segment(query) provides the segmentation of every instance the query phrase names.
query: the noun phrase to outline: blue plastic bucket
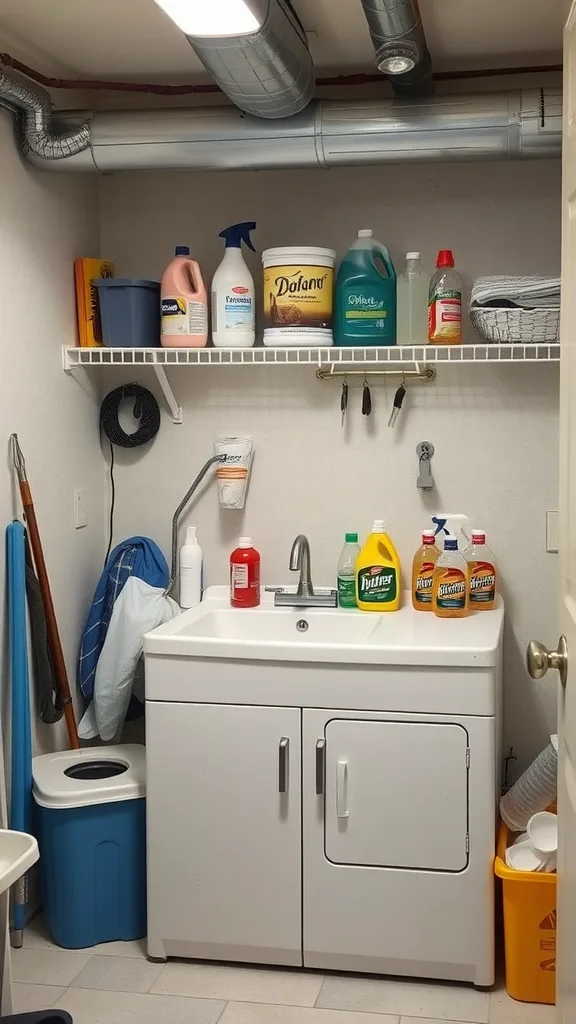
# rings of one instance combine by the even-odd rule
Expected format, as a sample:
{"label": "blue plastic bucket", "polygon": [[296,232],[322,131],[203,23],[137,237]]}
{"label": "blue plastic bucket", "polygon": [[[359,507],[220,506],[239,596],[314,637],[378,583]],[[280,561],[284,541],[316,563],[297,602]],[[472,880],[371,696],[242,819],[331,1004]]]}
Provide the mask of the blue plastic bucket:
{"label": "blue plastic bucket", "polygon": [[128,348],[157,347],[160,343],[160,283],[142,279],[94,279],[92,283],[98,291],[102,328],[103,344],[108,347],[124,347]]}

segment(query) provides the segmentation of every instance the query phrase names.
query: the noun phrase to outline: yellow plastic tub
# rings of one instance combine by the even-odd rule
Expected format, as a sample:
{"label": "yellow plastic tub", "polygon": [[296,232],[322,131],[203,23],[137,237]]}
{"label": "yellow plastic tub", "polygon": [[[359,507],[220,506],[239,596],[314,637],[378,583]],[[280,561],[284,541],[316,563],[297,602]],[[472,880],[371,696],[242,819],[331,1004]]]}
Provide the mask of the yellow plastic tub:
{"label": "yellow plastic tub", "polygon": [[550,1004],[555,1004],[556,960],[556,874],[522,872],[509,868],[505,861],[506,850],[511,840],[509,829],[501,822],[494,871],[502,881],[505,948],[506,988],[510,996],[519,1001]]}

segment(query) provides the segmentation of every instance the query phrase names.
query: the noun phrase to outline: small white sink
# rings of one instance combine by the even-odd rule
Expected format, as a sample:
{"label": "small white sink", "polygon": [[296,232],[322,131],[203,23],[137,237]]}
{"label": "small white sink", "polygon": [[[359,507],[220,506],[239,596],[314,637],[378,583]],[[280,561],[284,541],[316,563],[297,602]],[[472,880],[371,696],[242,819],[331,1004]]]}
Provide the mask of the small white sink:
{"label": "small white sink", "polygon": [[0,829],[0,894],[10,888],[39,858],[39,853],[37,840],[29,834],[12,830]]}
{"label": "small white sink", "polygon": [[146,655],[154,655],[241,660],[349,664],[444,665],[448,655],[458,652],[459,663],[472,665],[493,664],[503,614],[502,607],[457,620],[441,619],[414,611],[409,594],[404,595],[404,606],[396,613],[367,613],[352,609],[309,607],[275,607],[272,593],[263,592],[261,606],[255,609],[231,609],[228,588],[216,586],[208,588],[201,605],[185,612],[145,636],[144,651]]}

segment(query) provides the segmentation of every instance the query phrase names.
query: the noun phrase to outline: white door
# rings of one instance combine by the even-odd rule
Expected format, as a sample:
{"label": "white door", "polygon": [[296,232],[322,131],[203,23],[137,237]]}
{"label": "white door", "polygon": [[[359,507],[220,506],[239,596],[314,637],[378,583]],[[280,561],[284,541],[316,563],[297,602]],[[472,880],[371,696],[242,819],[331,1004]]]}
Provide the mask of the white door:
{"label": "white door", "polygon": [[445,720],[444,716],[426,715],[412,722],[410,714],[304,709],[302,733],[303,813],[303,919],[304,967],[461,980],[488,987],[494,981],[494,796],[496,787],[495,718],[477,716]]}
{"label": "white door", "polygon": [[464,871],[468,860],[468,734],[461,725],[443,723],[340,719],[337,712],[324,729],[326,748],[325,850],[328,861],[341,864],[452,871]]}
{"label": "white door", "polygon": [[559,825],[557,967],[557,1018],[560,1024],[574,1024],[576,1018],[576,670],[573,665],[570,679],[567,670],[567,652],[576,658],[576,286],[576,82],[576,0],[571,1],[564,35],[564,107],[562,213],[563,223],[562,260],[561,389],[560,412],[560,595],[560,630],[563,635],[556,651],[549,653],[539,645],[530,645],[528,661],[530,671],[535,678],[540,678],[548,667],[558,668],[558,723],[559,745],[558,798]]}
{"label": "white door", "polygon": [[146,702],[148,877],[148,953],[153,957],[180,956],[301,966],[301,714],[300,709]]}

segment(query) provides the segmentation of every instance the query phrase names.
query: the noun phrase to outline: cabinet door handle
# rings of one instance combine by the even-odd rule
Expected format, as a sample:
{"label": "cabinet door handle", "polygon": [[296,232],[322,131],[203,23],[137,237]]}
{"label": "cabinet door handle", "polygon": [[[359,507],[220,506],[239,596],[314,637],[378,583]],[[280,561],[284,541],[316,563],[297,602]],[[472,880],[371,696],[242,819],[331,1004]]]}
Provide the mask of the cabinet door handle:
{"label": "cabinet door handle", "polygon": [[324,739],[319,739],[316,744],[316,794],[321,796],[324,792],[325,768],[325,749],[326,743]]}
{"label": "cabinet door handle", "polygon": [[282,737],[279,744],[279,767],[278,774],[279,782],[278,786],[280,794],[286,794],[288,787],[288,765],[289,743],[289,738],[285,737]]}
{"label": "cabinet door handle", "polygon": [[338,761],[337,766],[337,781],[336,794],[337,818],[348,818],[350,813],[347,804],[348,768],[348,763],[345,761]]}

